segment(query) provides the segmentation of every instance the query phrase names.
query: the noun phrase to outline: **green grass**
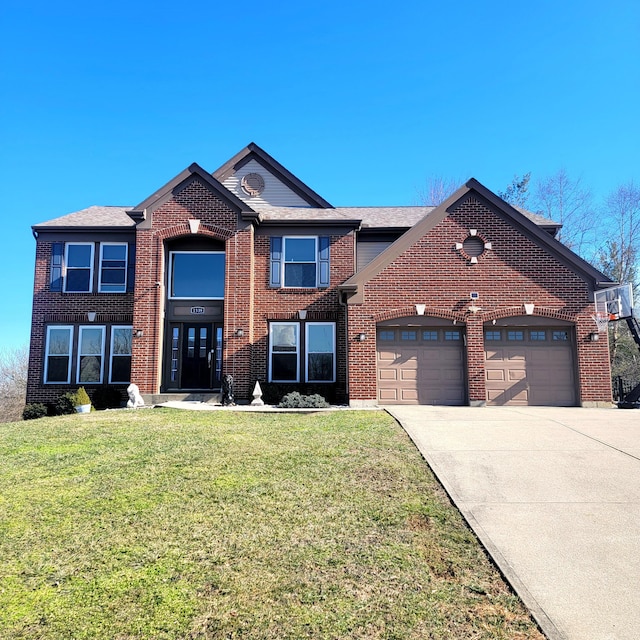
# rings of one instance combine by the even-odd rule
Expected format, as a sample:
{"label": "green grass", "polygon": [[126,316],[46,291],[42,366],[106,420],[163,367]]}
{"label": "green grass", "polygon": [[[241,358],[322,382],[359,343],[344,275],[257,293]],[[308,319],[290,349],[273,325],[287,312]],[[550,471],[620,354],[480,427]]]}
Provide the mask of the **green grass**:
{"label": "green grass", "polygon": [[144,410],[103,412],[0,425],[0,637],[4,639],[117,639],[400,638],[542,638],[522,604],[505,584],[436,482],[408,438],[389,416],[380,412],[340,412],[309,415]]}

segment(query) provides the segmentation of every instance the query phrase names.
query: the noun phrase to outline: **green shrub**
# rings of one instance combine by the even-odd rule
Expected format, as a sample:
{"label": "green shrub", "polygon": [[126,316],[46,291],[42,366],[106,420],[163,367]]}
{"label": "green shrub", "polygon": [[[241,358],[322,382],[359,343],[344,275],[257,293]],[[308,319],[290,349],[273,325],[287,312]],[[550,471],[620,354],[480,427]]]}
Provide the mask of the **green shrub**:
{"label": "green shrub", "polygon": [[112,387],[100,387],[95,390],[92,397],[92,403],[95,408],[99,410],[114,408],[121,408],[123,399],[121,391]]}
{"label": "green shrub", "polygon": [[76,413],[76,392],[66,392],[59,397],[55,403],[54,407],[54,411],[55,415],[67,415]]}
{"label": "green shrub", "polygon": [[22,414],[23,420],[28,420],[41,418],[47,416],[47,405],[40,403],[30,403],[26,404]]}
{"label": "green shrub", "polygon": [[82,386],[78,388],[78,389],[75,395],[75,406],[79,406],[91,404],[91,400],[84,387]]}
{"label": "green shrub", "polygon": [[298,392],[291,392],[283,397],[278,406],[282,408],[325,408],[330,406],[323,397],[318,394],[308,395],[303,395]]}

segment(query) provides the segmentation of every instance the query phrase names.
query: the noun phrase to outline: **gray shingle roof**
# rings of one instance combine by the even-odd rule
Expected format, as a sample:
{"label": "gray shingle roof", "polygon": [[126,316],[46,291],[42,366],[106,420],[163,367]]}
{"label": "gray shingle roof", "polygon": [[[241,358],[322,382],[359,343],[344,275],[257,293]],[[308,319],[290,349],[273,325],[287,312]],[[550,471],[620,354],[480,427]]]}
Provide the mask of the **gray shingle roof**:
{"label": "gray shingle roof", "polygon": [[125,213],[132,207],[104,206],[96,206],[94,205],[82,210],[70,213],[60,217],[34,225],[33,229],[46,229],[84,227],[105,227],[110,228],[135,227],[135,222]]}

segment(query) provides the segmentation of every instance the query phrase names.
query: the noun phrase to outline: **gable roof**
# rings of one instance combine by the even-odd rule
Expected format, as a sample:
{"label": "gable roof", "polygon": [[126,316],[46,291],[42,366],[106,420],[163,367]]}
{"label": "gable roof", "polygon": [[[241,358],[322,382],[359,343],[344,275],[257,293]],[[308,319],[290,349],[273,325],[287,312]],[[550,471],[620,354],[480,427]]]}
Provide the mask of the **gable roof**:
{"label": "gable roof", "polygon": [[363,286],[381,272],[448,216],[450,210],[459,200],[472,193],[478,195],[490,204],[498,213],[503,215],[510,223],[581,275],[594,289],[611,284],[611,280],[556,239],[525,215],[501,199],[472,177],[452,195],[423,218],[360,271],[337,287],[350,295],[361,293]]}
{"label": "gable roof", "polygon": [[257,218],[257,214],[245,203],[230,192],[214,177],[203,169],[196,163],[192,163],[189,167],[173,178],[157,191],[127,213],[135,220],[144,220],[149,212],[152,212],[167,201],[177,193],[186,181],[192,178],[198,178],[217,196],[241,213],[244,218],[252,219]]}
{"label": "gable roof", "polygon": [[332,208],[332,205],[300,180],[255,143],[252,142],[235,155],[212,174],[215,179],[222,182],[247,163],[253,159],[274,175],[313,207],[322,208]]}

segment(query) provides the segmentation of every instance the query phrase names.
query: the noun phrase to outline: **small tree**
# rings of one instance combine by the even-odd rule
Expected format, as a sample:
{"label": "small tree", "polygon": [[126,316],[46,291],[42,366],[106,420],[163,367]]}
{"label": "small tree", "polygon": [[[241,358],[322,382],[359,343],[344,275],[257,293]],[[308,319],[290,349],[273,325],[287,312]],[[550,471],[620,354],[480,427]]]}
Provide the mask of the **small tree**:
{"label": "small tree", "polygon": [[498,194],[501,198],[510,204],[517,207],[527,208],[527,203],[529,196],[529,185],[531,177],[531,172],[529,172],[520,177],[516,175],[506,189]]}
{"label": "small tree", "polygon": [[24,346],[0,351],[0,422],[20,421],[25,404],[28,367],[28,347]]}

